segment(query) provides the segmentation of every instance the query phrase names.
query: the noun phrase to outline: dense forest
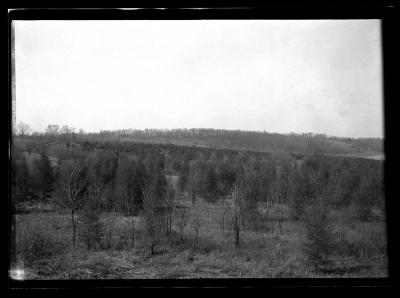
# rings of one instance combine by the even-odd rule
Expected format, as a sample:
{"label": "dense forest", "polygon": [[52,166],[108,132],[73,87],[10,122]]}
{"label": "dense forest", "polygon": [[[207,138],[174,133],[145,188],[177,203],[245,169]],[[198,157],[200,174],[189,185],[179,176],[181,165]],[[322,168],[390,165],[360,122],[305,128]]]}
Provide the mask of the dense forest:
{"label": "dense forest", "polygon": [[[173,234],[182,243],[189,225],[195,233],[196,242],[202,228],[200,212],[196,207],[201,203],[210,210],[222,210],[215,221],[223,231],[229,230],[235,247],[241,247],[246,231],[270,231],[265,225],[272,220],[272,229],[283,235],[289,223],[306,227],[308,243],[303,246],[309,261],[319,269],[332,254],[332,214],[347,212],[353,222],[368,223],[381,219],[385,206],[383,161],[370,159],[325,155],[321,153],[345,153],[334,146],[328,145],[339,140],[341,144],[378,152],[382,149],[377,141],[336,139],[322,136],[286,136],[261,133],[228,132],[215,130],[136,131],[125,135],[121,132],[92,134],[64,132],[53,133],[49,129],[46,134],[20,134],[13,139],[11,166],[12,203],[17,214],[30,214],[49,204],[69,214],[72,234],[70,240],[74,248],[76,243],[83,243],[87,249],[105,249],[105,224],[100,218],[105,214],[118,214],[125,218],[142,218],[144,222],[144,242],[151,255],[155,254],[163,238],[170,242]],[[209,143],[217,139],[219,144],[245,144],[246,149],[263,148],[259,151],[229,149],[136,142],[127,140],[132,137],[146,138],[146,137],[193,138]],[[28,241],[22,241],[16,247],[28,260],[30,255]],[[275,148],[281,141],[285,149],[278,152],[261,152],[268,148]],[[320,154],[310,154],[311,143],[321,146]],[[138,227],[132,227],[132,241],[138,241]],[[309,154],[299,154],[304,150]]]}

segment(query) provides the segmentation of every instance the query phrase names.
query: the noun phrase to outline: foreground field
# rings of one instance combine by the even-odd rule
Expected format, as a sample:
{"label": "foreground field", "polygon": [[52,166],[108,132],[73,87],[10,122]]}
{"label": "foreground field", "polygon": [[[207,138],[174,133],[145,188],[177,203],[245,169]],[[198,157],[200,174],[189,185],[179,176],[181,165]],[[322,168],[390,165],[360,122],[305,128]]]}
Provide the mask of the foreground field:
{"label": "foreground field", "polygon": [[[210,205],[200,200],[194,209],[190,200],[178,200],[173,217],[173,234],[168,238],[160,237],[154,255],[150,255],[144,229],[144,223],[141,217],[126,217],[116,213],[104,213],[101,220],[106,228],[101,246],[88,250],[80,237],[74,248],[71,243],[71,230],[69,214],[62,211],[48,208],[46,212],[41,211],[17,215],[17,242],[18,262],[16,267],[24,270],[26,279],[95,279],[188,278],[246,278],[301,277],[387,277],[386,238],[384,220],[376,220],[372,222],[359,222],[343,211],[331,212],[330,216],[335,228],[336,243],[331,266],[324,271],[316,271],[308,263],[302,247],[306,238],[304,225],[300,222],[293,221],[286,212],[281,228],[272,211],[268,218],[259,223],[257,229],[248,227],[240,232],[240,248],[234,246],[233,235],[229,227],[221,218],[229,204],[228,201]],[[181,225],[184,214],[192,219],[195,211],[200,224],[197,239],[193,223],[189,219],[185,225]]]}

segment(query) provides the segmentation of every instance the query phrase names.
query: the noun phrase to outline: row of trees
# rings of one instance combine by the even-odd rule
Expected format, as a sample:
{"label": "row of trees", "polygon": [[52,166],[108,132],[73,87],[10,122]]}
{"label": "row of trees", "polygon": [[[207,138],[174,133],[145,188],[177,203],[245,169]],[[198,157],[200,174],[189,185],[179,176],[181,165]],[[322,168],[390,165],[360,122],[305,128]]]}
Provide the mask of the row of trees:
{"label": "row of trees", "polygon": [[77,129],[73,127],[66,125],[49,124],[45,129],[44,133],[37,132],[32,129],[29,124],[23,122],[19,122],[15,128],[15,134],[21,137],[32,136],[37,136],[35,137],[43,136],[50,137],[51,140],[71,141],[75,140],[77,136],[82,136],[86,133],[81,129]]}

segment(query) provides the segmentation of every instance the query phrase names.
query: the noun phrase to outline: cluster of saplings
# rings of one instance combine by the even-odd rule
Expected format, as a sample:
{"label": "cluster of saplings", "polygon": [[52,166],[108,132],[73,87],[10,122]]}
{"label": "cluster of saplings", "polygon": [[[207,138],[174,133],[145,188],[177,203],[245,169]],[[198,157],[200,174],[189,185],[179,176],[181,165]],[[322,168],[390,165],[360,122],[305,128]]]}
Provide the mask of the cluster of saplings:
{"label": "cluster of saplings", "polygon": [[[233,202],[232,224],[235,244],[239,245],[241,226],[257,218],[259,205],[272,203],[289,206],[294,219],[306,222],[312,245],[309,254],[317,259],[325,252],[328,240],[324,239],[328,234],[327,211],[332,208],[354,207],[358,218],[365,221],[373,220],[373,207],[383,207],[384,201],[382,162],[370,160],[312,156],[300,158],[245,152],[203,149],[192,147],[175,147],[171,150],[166,150],[157,145],[108,143],[101,146],[87,141],[81,146],[70,147],[68,143],[63,149],[53,150],[51,157],[57,159],[53,165],[44,145],[39,151],[41,157],[29,163],[22,153],[26,148],[15,146],[12,158],[12,179],[15,203],[30,200],[44,201],[52,200],[70,211],[73,232],[72,241],[75,245],[76,215],[78,211],[85,229],[88,248],[99,239],[101,232],[99,217],[103,211],[116,211],[128,216],[141,215],[145,218],[147,235],[150,240],[150,249],[153,254],[156,242],[157,230],[161,227],[166,229],[166,234],[171,233],[171,213],[178,195],[190,197],[194,204],[200,197],[211,204],[221,200],[229,200]],[[179,177],[177,189],[167,182],[167,175]]]}

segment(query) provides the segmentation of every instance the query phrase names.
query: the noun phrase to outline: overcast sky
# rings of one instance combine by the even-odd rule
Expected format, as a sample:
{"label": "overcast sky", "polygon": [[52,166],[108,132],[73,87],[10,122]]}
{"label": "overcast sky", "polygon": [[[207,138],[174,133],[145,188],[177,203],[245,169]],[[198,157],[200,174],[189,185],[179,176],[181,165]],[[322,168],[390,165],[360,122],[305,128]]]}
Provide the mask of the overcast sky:
{"label": "overcast sky", "polygon": [[34,130],[42,130],[49,124],[68,125],[88,131],[133,128],[212,128],[253,130],[284,133],[295,132],[310,132],[349,137],[383,137],[383,117],[381,39],[380,20],[288,20],[284,21],[266,20],[202,20],[180,21],[15,21],[16,97],[16,121],[28,123]]}

